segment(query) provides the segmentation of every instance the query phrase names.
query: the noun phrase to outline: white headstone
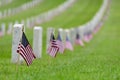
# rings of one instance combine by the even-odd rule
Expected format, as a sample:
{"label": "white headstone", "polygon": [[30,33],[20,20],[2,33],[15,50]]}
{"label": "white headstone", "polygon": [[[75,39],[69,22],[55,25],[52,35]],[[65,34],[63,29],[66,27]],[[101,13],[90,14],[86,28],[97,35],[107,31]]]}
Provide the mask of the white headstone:
{"label": "white headstone", "polygon": [[64,36],[64,32],[62,28],[60,28],[58,29],[58,33],[59,33],[62,40],[63,42]]}
{"label": "white headstone", "polygon": [[36,57],[37,58],[41,58],[42,54],[42,27],[34,27],[34,32],[33,45],[33,51]]}
{"label": "white headstone", "polygon": [[81,26],[77,29],[79,29],[79,34],[82,40],[83,40],[84,32],[84,26]]}
{"label": "white headstone", "polygon": [[66,38],[65,35],[65,31],[61,28],[59,28],[58,31],[61,37],[63,43],[65,43],[66,39],[65,41]]}
{"label": "white headstone", "polygon": [[24,25],[22,24],[15,24],[13,28],[13,34],[12,47],[12,53],[11,62],[14,63],[18,63],[23,61],[23,58],[17,53],[17,49],[19,44],[19,42],[22,36],[22,33],[24,29]]}
{"label": "white headstone", "polygon": [[71,43],[73,44],[73,46],[76,38],[76,31],[73,27],[72,29],[71,27],[70,31],[69,35],[70,33]]}
{"label": "white headstone", "polygon": [[28,27],[33,27],[35,25],[35,21],[34,17],[31,17],[30,20],[30,26]]}
{"label": "white headstone", "polygon": [[70,40],[71,42],[71,35],[70,37],[71,34],[69,29],[65,29],[65,37],[66,39],[66,35]]}
{"label": "white headstone", "polygon": [[5,23],[2,23],[1,28],[2,34],[4,37],[5,33]]}
{"label": "white headstone", "polygon": [[30,27],[30,20],[29,17],[26,21],[26,27]]}
{"label": "white headstone", "polygon": [[9,23],[8,28],[7,34],[11,34],[12,30],[12,28],[13,24],[11,23]]}

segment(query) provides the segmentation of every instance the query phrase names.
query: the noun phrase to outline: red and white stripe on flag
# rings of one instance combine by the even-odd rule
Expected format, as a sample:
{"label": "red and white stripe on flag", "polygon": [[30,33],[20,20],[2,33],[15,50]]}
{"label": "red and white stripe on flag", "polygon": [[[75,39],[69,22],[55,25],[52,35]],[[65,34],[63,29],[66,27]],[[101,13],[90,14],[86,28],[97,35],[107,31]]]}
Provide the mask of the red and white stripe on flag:
{"label": "red and white stripe on flag", "polygon": [[56,40],[52,40],[54,41],[51,41],[47,50],[48,54],[53,57],[57,56],[56,55],[59,50],[59,48],[57,44],[56,45]]}
{"label": "red and white stripe on flag", "polygon": [[29,66],[32,62],[35,57],[33,53],[33,51],[30,45],[28,45],[25,47],[20,43],[18,47],[18,53],[23,57],[27,64]]}

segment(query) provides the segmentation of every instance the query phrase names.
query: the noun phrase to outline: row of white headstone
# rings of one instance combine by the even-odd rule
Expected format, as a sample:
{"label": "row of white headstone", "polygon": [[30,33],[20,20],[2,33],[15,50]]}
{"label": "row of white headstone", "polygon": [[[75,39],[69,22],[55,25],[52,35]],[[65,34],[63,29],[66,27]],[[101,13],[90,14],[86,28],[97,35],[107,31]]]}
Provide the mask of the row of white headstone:
{"label": "row of white headstone", "polygon": [[76,28],[80,31],[78,31],[80,36],[81,36],[82,41],[84,39],[83,35],[84,37],[84,34],[88,32],[93,33],[96,28],[96,26],[97,28],[99,24],[100,25],[104,22],[100,21],[104,19],[102,18],[106,18],[104,17],[108,16],[109,9],[110,5],[110,0],[103,0],[103,3],[100,9],[96,14],[90,21],[85,24],[78,26],[78,28]]}
{"label": "row of white headstone", "polygon": [[22,11],[24,11],[32,7],[33,7],[43,1],[44,0],[33,0],[31,1],[26,3],[20,6],[15,8],[7,9],[3,11],[0,12],[0,19],[3,18],[13,15],[14,15]]}
{"label": "row of white headstone", "polygon": [[12,2],[14,0],[0,0],[0,6],[6,5]]}
{"label": "row of white headstone", "polygon": [[[25,32],[25,28],[23,24],[15,24],[13,29],[13,33],[12,48],[12,58],[11,59],[12,63],[18,63],[23,61],[23,59],[17,52],[17,50],[20,39],[21,36],[23,31]],[[42,50],[42,27],[37,26],[35,27],[34,28],[33,43],[33,51],[35,54],[36,58],[40,58],[42,55],[41,56]]]}
{"label": "row of white headstone", "polygon": [[[68,0],[66,1],[62,4],[58,6],[58,7],[48,11],[37,16],[29,18],[25,20],[21,20],[21,21],[20,23],[17,19],[15,22],[15,24],[18,23],[25,24],[26,27],[33,27],[37,24],[40,24],[47,21],[52,19],[54,17],[58,15],[62,12],[64,11],[71,6],[72,6],[72,4],[77,0]],[[7,32],[9,34],[11,34],[12,30],[12,25],[11,27],[12,23],[11,22],[7,25],[9,26]],[[4,33],[6,33],[4,29],[4,31],[1,29],[0,31]],[[2,22],[2,26],[4,24],[5,25],[7,24],[3,23]],[[4,27],[5,27],[5,26],[4,25]]]}
{"label": "row of white headstone", "polygon": [[[96,13],[100,15],[96,17],[92,17],[94,18],[86,24],[82,26],[80,26],[77,28],[73,28],[65,30],[64,30],[60,28],[58,31],[59,31],[61,36],[62,36],[63,42],[65,39],[64,40],[65,35],[68,35],[71,39],[72,44],[74,44],[76,36],[76,32],[79,32],[80,35],[83,40],[84,34],[84,33],[88,32],[92,30],[92,33],[94,29],[98,24],[99,22],[100,24],[101,20],[105,14],[108,6],[109,6],[109,0],[104,0],[103,4],[98,13]],[[23,60],[23,59],[17,52],[16,53],[17,49],[20,39],[21,34],[22,36],[22,31],[26,30],[23,28],[25,28],[23,24],[15,24],[14,26],[13,33],[12,48],[12,57],[11,59],[12,63],[17,63],[18,61],[22,62]],[[42,31],[43,33],[42,27],[34,27],[34,31],[33,44],[33,50],[35,54],[35,55],[37,58],[41,58],[42,54]],[[50,39],[50,33],[54,31],[54,29],[52,28],[48,28],[47,33],[47,46],[48,48],[48,44]],[[94,26],[93,24],[94,22]],[[19,57],[21,58],[18,58]],[[18,60],[19,59],[21,60]]]}
{"label": "row of white headstone", "polygon": [[[20,63],[24,61],[25,60],[21,57],[23,56],[20,56],[17,52],[17,50],[21,36],[22,36],[22,32],[24,31],[25,33],[25,29],[24,24],[15,24],[13,27],[13,33],[12,48],[12,56],[11,54],[12,58],[11,56],[11,62],[14,63]],[[34,27],[33,40],[33,51],[36,57],[37,58],[41,58],[42,56],[42,34],[43,30],[42,27],[38,26],[36,26]],[[60,28],[59,30],[58,30],[62,39],[62,41],[63,39],[65,43],[65,38],[64,40],[65,35],[68,35],[70,38],[69,30],[65,29],[67,30],[64,30]],[[53,28],[48,28],[47,33],[48,34],[47,37],[47,46],[49,43],[50,37],[50,33],[53,32]]]}
{"label": "row of white headstone", "polygon": [[[65,41],[65,35],[64,35],[66,32],[69,38],[72,38],[70,39],[72,44],[74,45],[74,44],[76,37],[76,33],[78,32],[80,36],[81,40],[83,40],[87,42],[89,41],[86,41],[84,37],[86,33],[91,33],[92,34],[96,28],[97,27],[103,24],[103,21],[101,21],[105,19],[102,19],[108,16],[108,15],[110,4],[110,0],[103,0],[103,3],[100,9],[96,14],[90,21],[85,24],[81,25],[77,27],[72,27],[74,28],[68,29],[67,30],[65,29],[66,30],[60,28],[58,31],[60,32],[64,43]],[[47,33],[48,38],[47,36],[47,40],[46,44],[47,42],[47,48],[49,43],[50,37],[50,33],[54,31],[54,29],[52,28],[48,28]]]}

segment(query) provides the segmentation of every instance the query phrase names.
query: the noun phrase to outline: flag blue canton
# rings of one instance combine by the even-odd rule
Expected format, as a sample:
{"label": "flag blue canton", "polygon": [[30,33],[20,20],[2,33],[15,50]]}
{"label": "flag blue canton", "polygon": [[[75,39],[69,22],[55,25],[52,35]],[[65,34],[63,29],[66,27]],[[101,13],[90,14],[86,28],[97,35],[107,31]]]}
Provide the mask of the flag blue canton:
{"label": "flag blue canton", "polygon": [[28,47],[27,46],[29,43],[26,37],[24,31],[23,34],[21,43],[24,47]]}

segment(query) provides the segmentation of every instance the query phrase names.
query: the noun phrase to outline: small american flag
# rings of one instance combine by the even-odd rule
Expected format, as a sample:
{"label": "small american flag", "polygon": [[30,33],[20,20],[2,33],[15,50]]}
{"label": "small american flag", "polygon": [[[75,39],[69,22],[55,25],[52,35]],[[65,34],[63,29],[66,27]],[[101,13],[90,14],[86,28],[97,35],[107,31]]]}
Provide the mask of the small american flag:
{"label": "small american flag", "polygon": [[81,41],[80,36],[77,32],[76,37],[76,42],[75,40],[76,44],[82,45],[80,46],[84,46],[84,44],[82,40]]}
{"label": "small american flag", "polygon": [[35,59],[36,58],[34,54],[33,55],[33,51],[28,41],[24,32],[23,31],[22,38],[22,39],[18,46],[18,48],[17,52],[23,57],[27,64],[28,67],[30,64],[32,64],[33,59]]}
{"label": "small american flag", "polygon": [[67,35],[66,37],[65,48],[70,50],[73,51],[73,47]]}
{"label": "small american flag", "polygon": [[55,40],[54,35],[52,32],[50,39],[50,42],[48,47],[47,52],[50,56],[55,57],[57,53],[59,50],[58,43],[57,45],[57,40]]}
{"label": "small american flag", "polygon": [[59,48],[59,52],[62,53],[64,52],[64,45],[61,38],[60,33],[58,33],[57,42],[57,44]]}
{"label": "small american flag", "polygon": [[84,35],[84,40],[85,42],[89,42],[88,34],[86,32]]}

